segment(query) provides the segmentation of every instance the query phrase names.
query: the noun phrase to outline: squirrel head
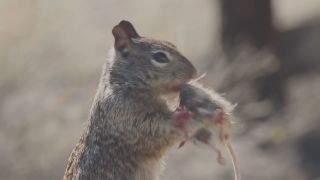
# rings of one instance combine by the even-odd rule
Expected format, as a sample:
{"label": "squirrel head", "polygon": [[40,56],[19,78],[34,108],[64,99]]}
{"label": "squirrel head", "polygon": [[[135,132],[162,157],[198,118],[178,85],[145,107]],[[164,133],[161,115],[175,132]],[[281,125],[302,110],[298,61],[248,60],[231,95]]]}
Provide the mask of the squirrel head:
{"label": "squirrel head", "polygon": [[165,41],[161,41],[150,38],[142,37],[138,34],[132,24],[127,21],[122,21],[113,28],[112,33],[115,39],[114,48],[115,52],[110,69],[110,86],[124,86],[137,89],[154,91],[158,93],[168,93],[175,90],[178,90],[180,86],[196,76],[196,69],[187,58],[182,55],[172,43]]}

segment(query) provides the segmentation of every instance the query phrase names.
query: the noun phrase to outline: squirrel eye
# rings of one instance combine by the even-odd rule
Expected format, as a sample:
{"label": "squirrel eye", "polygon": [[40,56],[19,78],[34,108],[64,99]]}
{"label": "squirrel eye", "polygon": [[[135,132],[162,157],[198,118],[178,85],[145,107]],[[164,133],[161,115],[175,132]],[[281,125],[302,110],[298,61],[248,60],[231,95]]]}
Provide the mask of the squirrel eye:
{"label": "squirrel eye", "polygon": [[168,63],[169,61],[169,60],[166,54],[162,52],[157,52],[153,54],[152,53],[152,58],[159,63]]}

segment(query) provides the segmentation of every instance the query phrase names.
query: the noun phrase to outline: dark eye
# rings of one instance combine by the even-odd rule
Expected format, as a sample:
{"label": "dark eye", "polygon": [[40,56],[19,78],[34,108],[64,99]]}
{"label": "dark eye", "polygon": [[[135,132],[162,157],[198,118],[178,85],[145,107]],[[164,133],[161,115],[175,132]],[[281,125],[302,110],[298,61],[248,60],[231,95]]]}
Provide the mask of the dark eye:
{"label": "dark eye", "polygon": [[153,54],[152,53],[152,58],[159,63],[168,63],[169,61],[169,60],[166,54],[162,52],[157,52]]}

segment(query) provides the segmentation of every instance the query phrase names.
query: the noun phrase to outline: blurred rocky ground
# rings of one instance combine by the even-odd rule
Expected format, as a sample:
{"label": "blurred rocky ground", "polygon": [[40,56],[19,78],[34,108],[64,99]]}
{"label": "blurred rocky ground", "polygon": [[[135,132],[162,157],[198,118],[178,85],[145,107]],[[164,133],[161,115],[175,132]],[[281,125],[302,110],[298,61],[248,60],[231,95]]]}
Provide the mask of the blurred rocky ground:
{"label": "blurred rocky ground", "polygon": [[[282,180],[286,179],[299,180],[312,180],[320,178],[320,135],[319,131],[320,121],[319,105],[320,79],[319,73],[320,63],[320,23],[319,16],[320,2],[316,0],[295,1],[285,0],[274,0],[272,5],[275,29],[273,39],[264,46],[257,47],[254,43],[242,41],[231,49],[226,49],[221,40],[223,28],[221,1],[215,0],[196,1],[190,0],[137,1],[97,0],[86,1],[12,0],[0,0],[0,180],[29,179],[62,179],[68,155],[76,143],[87,119],[90,106],[97,87],[102,65],[106,58],[108,50],[113,44],[111,28],[123,18],[132,21],[140,34],[173,42],[196,66],[200,72],[207,72],[207,76],[201,81],[209,87],[215,88],[219,93],[224,93],[226,98],[238,104],[235,114],[235,134],[232,140],[239,157],[243,178],[247,180]],[[168,156],[166,168],[163,174],[163,179],[189,180],[230,179],[234,178],[230,162],[225,166],[217,165],[216,154],[206,149],[202,149],[188,144],[181,149],[173,149]],[[240,14],[246,13],[245,9],[239,8]]]}

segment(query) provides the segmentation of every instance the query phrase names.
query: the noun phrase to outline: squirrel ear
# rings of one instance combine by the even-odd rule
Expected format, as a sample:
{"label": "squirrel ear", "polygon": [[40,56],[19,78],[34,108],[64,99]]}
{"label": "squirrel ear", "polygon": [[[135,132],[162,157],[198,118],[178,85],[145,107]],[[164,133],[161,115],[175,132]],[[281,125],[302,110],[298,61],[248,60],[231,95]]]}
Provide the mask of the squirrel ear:
{"label": "squirrel ear", "polygon": [[115,49],[119,50],[121,52],[126,53],[128,50],[128,46],[130,38],[136,38],[140,37],[136,31],[131,23],[123,20],[124,21],[122,21],[112,29],[112,33],[115,39]]}
{"label": "squirrel ear", "polygon": [[114,45],[115,49],[119,50],[120,51],[126,48],[127,48],[128,44],[129,38],[125,31],[118,25],[117,25],[112,29],[112,33],[113,35],[115,40],[115,44]]}
{"label": "squirrel ear", "polygon": [[136,31],[132,24],[130,22],[123,20],[117,25],[119,26],[125,31],[129,38],[138,38],[140,37],[138,33]]}

